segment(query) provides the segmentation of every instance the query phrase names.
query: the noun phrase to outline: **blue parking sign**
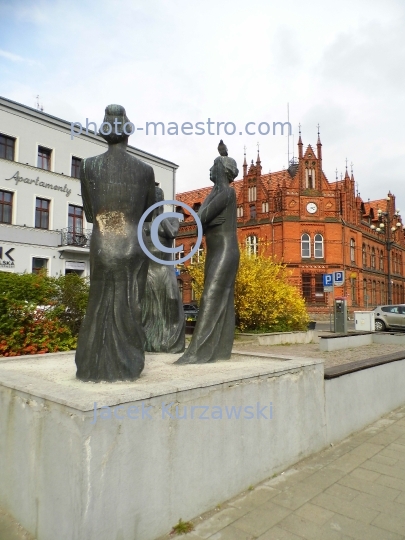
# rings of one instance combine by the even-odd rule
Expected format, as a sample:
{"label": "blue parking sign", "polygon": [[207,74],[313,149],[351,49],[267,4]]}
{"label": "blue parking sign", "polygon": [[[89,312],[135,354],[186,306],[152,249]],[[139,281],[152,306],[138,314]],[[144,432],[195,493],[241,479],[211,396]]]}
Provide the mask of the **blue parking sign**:
{"label": "blue parking sign", "polygon": [[323,274],[323,287],[332,286],[334,282],[333,279],[333,275],[332,273],[330,274]]}
{"label": "blue parking sign", "polygon": [[345,276],[344,271],[338,271],[334,272],[334,284],[337,286],[343,285],[345,280]]}

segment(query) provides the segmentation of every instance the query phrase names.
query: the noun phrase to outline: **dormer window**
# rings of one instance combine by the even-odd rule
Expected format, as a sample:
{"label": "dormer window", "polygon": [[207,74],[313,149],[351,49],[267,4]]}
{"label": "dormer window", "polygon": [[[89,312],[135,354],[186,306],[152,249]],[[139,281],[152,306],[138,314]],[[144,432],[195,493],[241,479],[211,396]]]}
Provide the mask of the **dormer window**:
{"label": "dormer window", "polygon": [[253,202],[256,201],[256,186],[252,186],[248,188],[248,200],[249,202]]}

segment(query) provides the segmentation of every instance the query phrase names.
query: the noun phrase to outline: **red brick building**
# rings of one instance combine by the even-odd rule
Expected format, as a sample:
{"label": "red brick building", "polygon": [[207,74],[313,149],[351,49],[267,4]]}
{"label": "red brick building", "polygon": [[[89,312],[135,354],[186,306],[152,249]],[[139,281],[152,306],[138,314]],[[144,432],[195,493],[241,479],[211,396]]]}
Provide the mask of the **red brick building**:
{"label": "red brick building", "polygon": [[[402,220],[395,206],[395,196],[389,193],[385,199],[364,202],[356,190],[352,171],[350,177],[347,168],[344,178],[331,182],[326,177],[322,168],[322,146],[319,135],[315,151],[310,145],[304,150],[300,132],[298,144],[298,159],[291,160],[289,169],[263,175],[259,153],[255,163],[247,164],[245,155],[243,166],[243,177],[233,183],[237,198],[238,234],[241,247],[251,253],[263,253],[285,263],[291,271],[291,282],[301,290],[310,312],[326,312],[332,300],[323,291],[322,274],[343,270],[345,274],[345,285],[335,289],[336,294],[347,296],[350,310],[371,307],[379,304],[405,302],[404,293],[405,279],[404,268],[405,240]],[[186,254],[195,243],[196,229],[193,218],[185,212],[178,241],[184,244]],[[197,210],[212,188],[207,187],[176,195],[177,199]],[[178,278],[184,302],[193,301],[192,286],[188,274],[182,271]]]}

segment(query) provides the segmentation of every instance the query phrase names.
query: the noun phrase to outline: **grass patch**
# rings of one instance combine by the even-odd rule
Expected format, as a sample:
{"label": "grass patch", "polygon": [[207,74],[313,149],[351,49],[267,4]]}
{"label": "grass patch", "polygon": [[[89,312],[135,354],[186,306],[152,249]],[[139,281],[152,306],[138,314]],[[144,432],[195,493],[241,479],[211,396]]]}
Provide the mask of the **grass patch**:
{"label": "grass patch", "polygon": [[194,530],[194,524],[191,522],[185,522],[180,518],[178,523],[174,526],[170,534],[172,534],[181,535],[186,534]]}

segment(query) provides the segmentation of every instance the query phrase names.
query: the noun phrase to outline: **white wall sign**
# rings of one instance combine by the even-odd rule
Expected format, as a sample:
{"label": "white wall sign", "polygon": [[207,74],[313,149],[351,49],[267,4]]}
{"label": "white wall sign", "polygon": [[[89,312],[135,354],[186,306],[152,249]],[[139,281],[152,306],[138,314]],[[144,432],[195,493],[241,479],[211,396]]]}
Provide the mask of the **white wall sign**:
{"label": "white wall sign", "polygon": [[65,268],[67,270],[77,270],[84,271],[85,269],[85,262],[70,261],[66,261]]}
{"label": "white wall sign", "polygon": [[10,178],[5,179],[6,181],[15,180],[15,183],[17,186],[20,182],[28,184],[34,184],[41,187],[48,189],[61,191],[66,193],[66,197],[69,197],[71,193],[71,189],[68,188],[66,184],[62,186],[54,184],[46,183],[42,181],[40,183],[40,178],[38,177],[35,179],[24,178],[19,175],[19,171],[18,171]]}

